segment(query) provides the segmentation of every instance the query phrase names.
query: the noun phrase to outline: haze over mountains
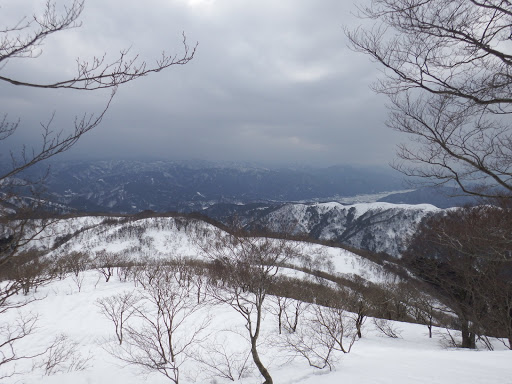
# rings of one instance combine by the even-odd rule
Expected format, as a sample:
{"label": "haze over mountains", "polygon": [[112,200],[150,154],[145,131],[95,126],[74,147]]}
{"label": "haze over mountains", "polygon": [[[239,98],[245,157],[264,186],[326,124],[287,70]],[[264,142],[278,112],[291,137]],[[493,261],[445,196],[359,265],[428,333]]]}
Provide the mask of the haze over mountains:
{"label": "haze over mountains", "polygon": [[[47,190],[49,199],[80,211],[132,213],[148,210],[160,212],[175,211],[187,212],[200,211],[215,204],[244,204],[258,202],[274,203],[324,201],[336,201],[347,203],[378,201],[413,204],[430,203],[442,208],[459,205],[468,201],[446,197],[434,190],[409,191],[400,174],[386,168],[343,166],[334,166],[326,168],[298,167],[286,167],[272,168],[246,164],[224,164],[201,161],[151,161],[117,160],[113,161],[77,161],[53,163],[47,183]],[[41,172],[35,169],[30,172]]]}

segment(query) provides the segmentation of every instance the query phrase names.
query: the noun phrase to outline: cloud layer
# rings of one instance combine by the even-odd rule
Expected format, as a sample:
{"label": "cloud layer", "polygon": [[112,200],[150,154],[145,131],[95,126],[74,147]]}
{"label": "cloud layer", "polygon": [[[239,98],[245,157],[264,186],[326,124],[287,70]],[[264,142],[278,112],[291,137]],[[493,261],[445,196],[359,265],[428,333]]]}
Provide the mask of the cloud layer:
{"label": "cloud layer", "polygon": [[[173,159],[199,158],[209,160],[326,165],[342,163],[381,164],[389,162],[394,157],[394,146],[401,138],[383,126],[386,116],[383,98],[372,93],[368,86],[379,74],[368,59],[347,49],[343,28],[360,23],[350,12],[356,10],[353,4],[337,0],[270,0],[248,1],[218,0],[87,0],[80,28],[56,34],[45,42],[43,54],[37,59],[13,60],[1,70],[2,74],[34,79],[53,80],[72,75],[76,57],[89,58],[107,53],[107,60],[127,46],[150,63],[163,51],[180,55],[182,30],[186,33],[188,45],[199,43],[196,55],[192,62],[131,83],[121,88],[102,126],[82,139],[70,153],[77,157],[159,157]],[[56,111],[55,129],[67,128],[75,115],[100,111],[108,96],[106,92],[41,91],[2,84],[0,90],[1,113],[8,113],[11,119],[21,117],[22,123],[15,142],[37,142],[38,121],[45,121]],[[40,9],[40,2],[32,1],[32,9],[24,3],[2,5],[0,20],[2,26],[17,15],[30,15]]]}

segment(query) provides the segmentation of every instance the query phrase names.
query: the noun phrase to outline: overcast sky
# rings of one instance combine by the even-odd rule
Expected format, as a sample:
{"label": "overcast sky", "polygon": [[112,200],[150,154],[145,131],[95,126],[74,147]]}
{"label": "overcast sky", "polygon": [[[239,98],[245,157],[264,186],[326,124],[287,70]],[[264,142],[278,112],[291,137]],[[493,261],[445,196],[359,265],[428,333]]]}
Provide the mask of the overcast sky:
{"label": "overcast sky", "polygon": [[[189,64],[143,78],[121,87],[102,125],[82,139],[69,153],[75,157],[121,158],[148,157],[171,159],[201,159],[217,161],[244,161],[266,163],[297,163],[307,165],[362,164],[388,164],[394,157],[395,145],[404,138],[385,127],[385,97],[374,94],[368,87],[380,74],[367,57],[349,51],[342,27],[359,25],[360,21],[353,16],[355,5],[349,0],[88,0],[81,18],[82,28],[56,34],[45,41],[42,55],[36,59],[11,60],[0,74],[31,80],[58,80],[74,74],[76,56],[85,59],[107,52],[107,59],[127,47],[151,63],[163,51],[181,54],[181,32],[185,32],[189,46],[199,42],[195,58]],[[8,113],[11,119],[21,117],[21,126],[13,142],[34,142],[38,136],[37,125],[56,112],[55,129],[68,127],[75,116],[88,112],[99,112],[107,100],[109,92],[50,91],[17,87],[2,83],[0,87],[0,114]],[[0,1],[0,20],[2,26],[24,14],[29,16],[38,10],[43,2],[39,0]]]}

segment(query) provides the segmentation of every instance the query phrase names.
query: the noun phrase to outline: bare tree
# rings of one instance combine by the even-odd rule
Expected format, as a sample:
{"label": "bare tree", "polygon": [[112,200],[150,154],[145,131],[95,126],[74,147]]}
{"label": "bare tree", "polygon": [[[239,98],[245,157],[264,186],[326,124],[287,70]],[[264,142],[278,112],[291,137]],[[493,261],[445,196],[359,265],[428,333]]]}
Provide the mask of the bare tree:
{"label": "bare tree", "polygon": [[114,324],[116,336],[121,346],[123,339],[123,331],[126,323],[135,312],[137,308],[136,304],[141,298],[135,295],[134,292],[125,292],[112,296],[98,299],[96,303],[101,313]]}
{"label": "bare tree", "polygon": [[[16,347],[17,342],[35,332],[37,328],[36,324],[38,319],[37,315],[19,315],[14,323],[1,321],[0,324],[0,366],[3,372],[0,376],[0,380],[12,376],[16,374],[16,362],[23,360],[32,359],[45,353],[46,351],[37,352],[32,354],[24,354],[18,351]],[[22,306],[25,304],[19,304]],[[5,306],[3,310],[5,311]]]}
{"label": "bare tree", "polygon": [[315,318],[313,321],[325,336],[331,339],[333,343],[333,349],[345,353],[349,353],[356,339],[357,331],[355,327],[355,323],[351,317],[347,315],[343,309],[339,307],[325,307],[319,306],[315,308]]}
{"label": "bare tree", "polygon": [[401,332],[393,323],[393,322],[387,319],[382,319],[374,318],[373,323],[375,327],[379,332],[388,337],[393,338],[401,338]]}
{"label": "bare tree", "polygon": [[359,339],[362,338],[362,328],[367,319],[368,313],[370,309],[370,304],[367,298],[360,292],[350,291],[348,299],[349,299],[350,308],[352,311],[352,316],[356,330],[357,335]]}
{"label": "bare tree", "polygon": [[[37,329],[38,315],[22,313],[23,308],[35,301],[41,299],[29,294],[31,290],[35,291],[38,287],[47,283],[53,279],[52,267],[48,261],[39,259],[39,252],[33,251],[28,251],[19,254],[16,258],[12,258],[5,263],[0,270],[0,368],[4,373],[0,374],[0,379],[17,374],[16,367],[18,361],[34,359],[47,352],[43,350],[38,352],[26,353],[18,350],[17,345],[20,340],[35,333]],[[12,316],[5,316],[8,312],[19,311],[13,321]]]}
{"label": "bare tree", "polygon": [[56,337],[51,345],[42,356],[42,360],[35,364],[33,368],[38,368],[43,369],[44,375],[49,376],[63,372],[84,371],[88,366],[88,362],[92,359],[92,355],[83,356],[78,350],[79,343],[70,340],[68,336],[64,334],[61,334]]}
{"label": "bare tree", "polygon": [[81,273],[87,270],[91,265],[91,261],[89,256],[87,253],[75,251],[73,251],[68,254],[60,257],[65,260],[65,266],[67,273],[71,273],[75,276],[77,276]]}
{"label": "bare tree", "polygon": [[250,374],[253,368],[250,364],[251,352],[246,349],[236,348],[233,343],[229,344],[226,338],[220,338],[217,333],[214,342],[209,342],[205,344],[195,358],[204,368],[209,378],[213,376],[233,381],[237,381]]}
{"label": "bare tree", "polygon": [[354,319],[339,306],[331,307],[315,306],[312,306],[312,316],[306,317],[305,321],[305,325],[295,332],[286,335],[286,344],[287,348],[292,350],[295,354],[305,359],[309,365],[315,368],[322,369],[328,367],[331,371],[334,364],[338,359],[335,352],[349,353],[357,337],[357,330]]}
{"label": "bare tree", "polygon": [[433,287],[442,301],[455,312],[459,321],[458,325],[462,333],[462,347],[474,348],[476,336],[484,333],[506,338],[512,347],[512,296],[510,227],[512,229],[512,216],[510,208],[504,207],[481,206],[450,211],[441,216],[434,216],[422,222],[417,233],[413,236],[403,259],[413,270],[416,274]]}
{"label": "bare tree", "polygon": [[113,275],[115,268],[119,266],[123,260],[122,255],[114,252],[107,252],[105,249],[96,253],[96,256],[94,260],[94,264],[96,268],[104,277],[107,283]]}
{"label": "bare tree", "polygon": [[[281,335],[283,331],[290,332],[295,332],[298,326],[300,320],[309,303],[302,301],[306,295],[304,293],[310,289],[303,286],[304,280],[300,279],[291,278],[285,275],[279,275],[275,282],[273,283],[269,300],[270,302],[266,310],[276,316],[278,325],[278,333]],[[288,262],[285,266],[289,269],[291,265]]]}
{"label": "bare tree", "polygon": [[416,287],[411,285],[410,287],[412,296],[411,305],[409,308],[409,312],[413,319],[419,323],[427,326],[429,338],[432,338],[433,334],[433,326],[444,326],[448,324],[447,318],[447,313],[453,312],[439,301],[435,296],[435,291],[431,288],[429,289],[428,285]]}
{"label": "bare tree", "polygon": [[416,144],[399,146],[398,155],[403,161],[393,165],[407,175],[418,176],[435,184],[457,184],[465,193],[487,197],[510,196],[512,191],[511,175],[512,141],[509,116],[512,111],[512,56],[508,48],[511,39],[512,15],[510,1],[494,0],[372,0],[369,5],[361,8],[360,16],[373,22],[373,27],[362,27],[346,32],[353,49],[368,55],[382,67],[385,76],[374,85],[374,89],[389,96],[390,104],[389,127],[409,135]]}
{"label": "bare tree", "polygon": [[276,304],[269,309],[276,315],[278,319],[278,326],[279,334],[283,334],[282,333],[283,326],[288,332],[296,332],[300,319],[303,314],[310,304],[306,303],[299,300],[295,300],[285,296],[274,296],[272,301]]}
{"label": "bare tree", "polygon": [[[76,119],[74,132],[66,137],[59,133],[55,134],[50,127],[53,119],[46,124],[42,124],[43,129],[41,149],[37,151],[23,151],[20,158],[12,155],[12,169],[0,176],[0,180],[5,180],[42,161],[67,150],[85,133],[97,126],[101,121],[118,86],[149,74],[158,72],[175,65],[184,65],[194,57],[195,47],[190,49],[183,35],[183,55],[167,55],[164,51],[152,66],[126,50],[122,50],[116,58],[109,62],[106,58],[106,54],[90,59],[77,59],[77,72],[73,77],[60,79],[47,83],[32,82],[6,75],[0,75],[0,80],[17,86],[51,89],[62,88],[80,90],[94,90],[108,88],[114,90],[104,110],[96,117],[91,115]],[[7,62],[12,60],[37,57],[42,53],[44,40],[51,35],[81,26],[79,19],[84,9],[85,0],[74,0],[60,11],[55,1],[47,0],[40,15],[22,16],[11,25],[2,28],[2,39],[0,43],[0,68],[4,69]],[[5,115],[0,122],[0,139],[6,139],[14,133],[19,125],[20,121],[10,122]]]}
{"label": "bare tree", "polygon": [[28,295],[31,289],[35,292],[39,286],[46,284],[54,278],[53,264],[48,260],[41,259],[42,252],[32,249],[25,252],[20,252],[17,257],[10,260],[4,265],[0,274],[0,279],[8,280],[2,284],[4,288],[0,288],[0,292],[4,292],[6,298],[10,296],[8,291],[15,292],[21,291],[25,296]]}
{"label": "bare tree", "polygon": [[[80,17],[84,9],[85,0],[75,0],[63,7],[58,7],[56,1],[46,0],[40,13],[30,16],[22,15],[17,19],[12,20],[12,24],[0,27],[0,82],[8,83],[16,86],[47,89],[94,90],[109,88],[113,91],[104,108],[99,114],[85,114],[74,119],[72,132],[67,134],[63,131],[55,131],[53,126],[54,114],[47,122],[41,123],[41,140],[38,148],[23,147],[20,153],[10,152],[10,165],[0,171],[0,206],[15,207],[12,211],[4,211],[0,217],[0,222],[7,241],[0,249],[0,266],[15,254],[30,238],[26,238],[27,226],[34,226],[37,230],[29,232],[33,235],[39,233],[46,226],[41,222],[35,224],[28,219],[33,218],[33,212],[41,203],[38,192],[32,196],[34,189],[44,181],[45,175],[35,180],[25,180],[20,177],[23,172],[41,162],[68,150],[85,134],[100,124],[116,92],[118,86],[153,73],[159,72],[172,66],[187,64],[193,57],[196,49],[188,46],[183,34],[183,53],[179,55],[169,55],[164,52],[152,65],[126,50],[122,50],[117,57],[108,62],[106,54],[88,59],[77,59],[75,76],[61,78],[47,83],[30,81],[5,74],[7,70],[6,64],[23,59],[39,57],[43,50],[45,41],[48,37],[80,26]],[[0,141],[8,140],[20,126],[21,119],[10,120],[6,111],[0,119]],[[18,220],[13,220],[13,211]]]}
{"label": "bare tree", "polygon": [[206,255],[213,263],[224,284],[219,287],[211,287],[215,298],[219,301],[227,304],[240,314],[244,320],[250,342],[252,358],[258,370],[263,377],[265,384],[272,384],[273,380],[268,370],[258,354],[258,342],[261,330],[265,299],[276,282],[276,277],[280,267],[288,260],[298,255],[298,249],[294,244],[282,239],[273,239],[266,237],[251,237],[241,233],[229,234],[218,229],[212,239],[207,239],[199,244]]}
{"label": "bare tree", "polygon": [[[132,319],[137,318],[137,323],[124,325],[123,343],[109,349],[112,354],[126,363],[136,366],[147,372],[157,372],[168,378],[171,382],[178,384],[180,379],[180,369],[186,360],[192,347],[198,343],[209,322],[209,318],[205,315],[200,322],[193,322],[190,317],[204,306],[197,304],[194,285],[182,277],[181,273],[171,266],[161,265],[158,273],[151,281],[144,284],[144,290],[141,301],[133,304],[127,311],[134,311]],[[121,325],[121,313],[118,309],[116,323]]]}

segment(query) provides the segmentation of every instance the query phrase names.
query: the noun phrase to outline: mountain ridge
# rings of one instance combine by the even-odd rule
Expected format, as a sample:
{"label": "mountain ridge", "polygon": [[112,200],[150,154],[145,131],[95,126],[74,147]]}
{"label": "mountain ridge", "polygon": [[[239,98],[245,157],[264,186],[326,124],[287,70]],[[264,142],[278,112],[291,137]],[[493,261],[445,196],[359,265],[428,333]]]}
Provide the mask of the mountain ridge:
{"label": "mountain ridge", "polygon": [[[58,202],[79,210],[130,213],[134,213],[149,209],[161,212],[173,210],[180,211],[190,211],[199,210],[214,203],[246,203],[262,201],[287,202],[337,198],[365,194],[403,190],[401,179],[388,170],[348,166],[336,166],[324,168],[299,167],[279,168],[262,167],[245,164],[225,164],[195,161],[191,162],[177,161],[112,161],[75,161],[63,163],[53,163],[46,185],[48,197]],[[34,173],[41,170],[30,170]]]}

